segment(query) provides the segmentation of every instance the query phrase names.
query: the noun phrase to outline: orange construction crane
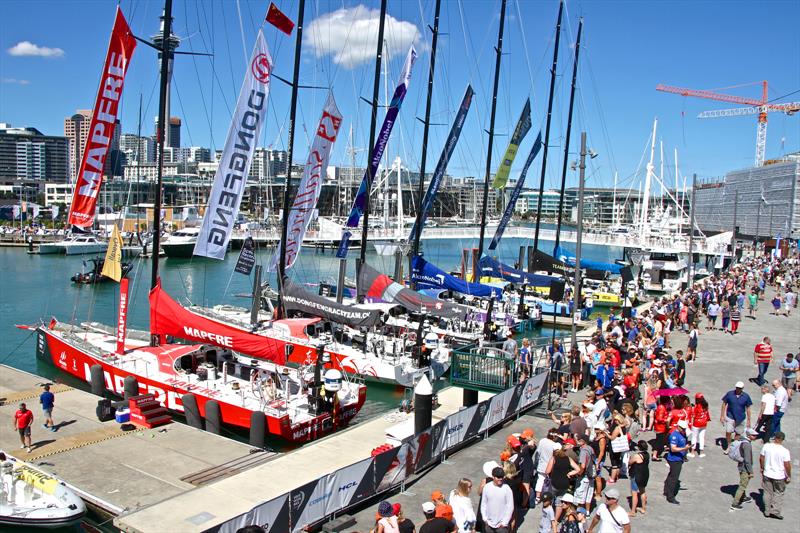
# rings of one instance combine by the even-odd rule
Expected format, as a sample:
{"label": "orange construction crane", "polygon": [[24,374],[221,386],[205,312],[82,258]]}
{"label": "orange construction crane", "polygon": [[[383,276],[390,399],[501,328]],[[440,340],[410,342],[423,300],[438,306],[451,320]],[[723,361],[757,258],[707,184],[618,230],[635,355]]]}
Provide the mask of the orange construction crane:
{"label": "orange construction crane", "polygon": [[687,96],[691,96],[745,105],[750,107],[736,108],[723,110],[707,111],[699,114],[697,118],[714,118],[754,114],[758,114],[758,124],[755,162],[755,166],[763,166],[765,157],[766,145],[767,116],[768,112],[783,112],[790,115],[800,110],[800,102],[784,103],[769,103],[768,96],[768,81],[762,81],[763,90],[761,99],[757,99],[718,93],[707,90],[698,90],[669,86],[661,84],[657,85],[656,90]]}

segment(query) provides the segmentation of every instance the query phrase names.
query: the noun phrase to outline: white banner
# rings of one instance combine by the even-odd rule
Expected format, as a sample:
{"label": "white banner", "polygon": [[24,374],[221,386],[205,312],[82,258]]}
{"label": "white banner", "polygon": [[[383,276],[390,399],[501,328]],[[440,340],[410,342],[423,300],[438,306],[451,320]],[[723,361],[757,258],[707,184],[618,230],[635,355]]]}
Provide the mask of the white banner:
{"label": "white banner", "polygon": [[517,407],[518,411],[522,411],[537,401],[542,395],[546,380],[547,380],[548,372],[543,372],[527,380],[521,397]]}
{"label": "white banner", "polygon": [[[299,253],[305,233],[313,217],[322,188],[322,184],[326,173],[331,150],[336,140],[341,123],[342,117],[337,107],[332,93],[329,93],[305,166],[303,174],[288,215],[285,265],[287,269],[293,265]],[[281,253],[279,245],[270,263],[269,271],[276,271]]]}
{"label": "white banner", "polygon": [[489,404],[489,409],[482,421],[480,431],[483,432],[493,427],[499,423],[504,419],[514,391],[513,389],[509,389],[492,397]]}
{"label": "white banner", "polygon": [[223,260],[238,213],[253,157],[266,116],[272,66],[272,60],[263,33],[259,30],[256,42],[239,95],[235,112],[215,177],[200,233],[193,254]]}
{"label": "white banner", "polygon": [[473,419],[478,409],[477,404],[459,411],[450,415],[446,418],[447,424],[447,449],[454,447],[464,441],[467,437],[468,430]]}

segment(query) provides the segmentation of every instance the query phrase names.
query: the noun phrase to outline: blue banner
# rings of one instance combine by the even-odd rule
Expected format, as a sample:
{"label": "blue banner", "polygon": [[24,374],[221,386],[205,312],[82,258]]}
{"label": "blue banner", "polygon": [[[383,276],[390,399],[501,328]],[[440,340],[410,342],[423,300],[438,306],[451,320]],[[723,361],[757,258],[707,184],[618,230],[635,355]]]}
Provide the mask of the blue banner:
{"label": "blue banner", "polygon": [[344,231],[337,250],[336,255],[337,258],[342,259],[346,258],[349,247],[349,242],[352,235],[351,231]]}
{"label": "blue banner", "polygon": [[[621,274],[622,265],[602,262],[585,259],[581,258],[580,268],[589,270],[606,271],[613,274]],[[576,265],[576,257],[560,246],[559,246],[554,249],[554,257],[560,261],[570,266],[575,267]]]}
{"label": "blue banner", "polygon": [[[405,62],[401,79],[394,93],[374,146],[370,153],[369,165],[363,177],[346,223],[347,228],[357,228],[365,210],[368,198],[370,185],[375,177],[381,160],[407,91],[411,76],[412,69],[417,57],[416,51],[412,46],[409,51]],[[343,238],[336,257],[345,257],[347,252],[348,241]]]}
{"label": "blue banner", "polygon": [[503,290],[502,288],[492,286],[479,283],[472,283],[448,274],[434,265],[428,262],[420,256],[413,256],[411,264],[411,279],[416,285],[418,289],[428,288],[445,289],[453,290],[460,293],[481,297],[496,297],[502,294]]}
{"label": "blue banner", "polygon": [[515,206],[523,187],[528,170],[541,149],[542,143],[541,133],[540,131],[529,154],[520,176],[513,190],[510,198],[495,234],[489,246],[489,250],[493,250],[497,247],[505,229],[513,214]]}
{"label": "blue banner", "polygon": [[561,281],[561,277],[534,274],[510,267],[489,256],[484,256],[480,260],[478,265],[480,276],[493,277],[501,278],[516,284],[525,284],[537,287],[549,287],[553,281]]}
{"label": "blue banner", "polygon": [[[427,214],[432,207],[436,195],[443,179],[448,164],[460,136],[467,114],[469,110],[474,92],[470,84],[468,86],[457,114],[436,167],[420,208],[421,212],[420,224],[424,229],[424,224]],[[412,227],[409,239],[410,242],[414,240],[416,233],[416,222]],[[424,179],[423,175],[419,179]]]}

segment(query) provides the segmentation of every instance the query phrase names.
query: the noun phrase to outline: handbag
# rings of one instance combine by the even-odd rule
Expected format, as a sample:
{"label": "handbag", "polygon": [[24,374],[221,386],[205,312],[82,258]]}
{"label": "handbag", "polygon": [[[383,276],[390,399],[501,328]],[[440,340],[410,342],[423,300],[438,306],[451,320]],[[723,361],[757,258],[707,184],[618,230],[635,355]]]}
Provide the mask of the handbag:
{"label": "handbag", "polygon": [[617,453],[628,452],[630,448],[628,439],[626,435],[621,435],[611,441],[611,447],[613,452]]}

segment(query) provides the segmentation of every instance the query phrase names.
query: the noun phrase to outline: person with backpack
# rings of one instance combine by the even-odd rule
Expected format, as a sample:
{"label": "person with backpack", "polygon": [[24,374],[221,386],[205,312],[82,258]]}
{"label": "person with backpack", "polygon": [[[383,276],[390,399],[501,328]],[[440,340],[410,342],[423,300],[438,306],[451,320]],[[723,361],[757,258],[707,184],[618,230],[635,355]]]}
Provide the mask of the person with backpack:
{"label": "person with backpack", "polygon": [[751,502],[753,499],[745,494],[749,483],[753,476],[753,462],[751,438],[749,438],[757,433],[750,429],[743,430],[737,429],[735,435],[735,439],[731,444],[729,450],[728,457],[736,462],[739,474],[739,485],[734,495],[730,510],[740,510],[743,508],[742,504]]}

